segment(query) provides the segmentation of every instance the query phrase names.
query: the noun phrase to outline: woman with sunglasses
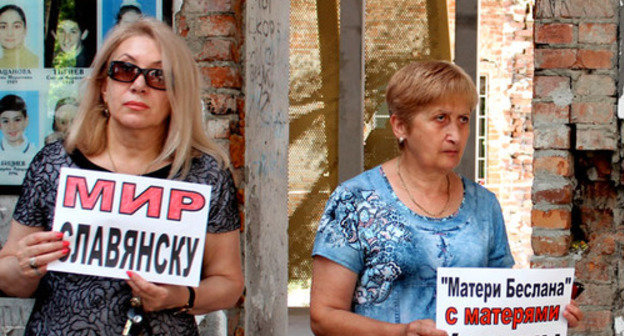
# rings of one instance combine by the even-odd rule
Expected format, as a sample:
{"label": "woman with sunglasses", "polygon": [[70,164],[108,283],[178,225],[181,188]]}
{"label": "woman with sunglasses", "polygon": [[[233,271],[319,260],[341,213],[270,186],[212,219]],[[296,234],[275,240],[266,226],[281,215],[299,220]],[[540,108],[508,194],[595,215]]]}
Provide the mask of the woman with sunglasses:
{"label": "woman with sunglasses", "polygon": [[[65,141],[46,145],[35,157],[26,175],[22,193],[16,206],[8,239],[0,254],[0,290],[9,295],[23,297],[35,296],[36,302],[26,329],[26,335],[59,334],[86,334],[121,335],[130,312],[142,313],[141,325],[145,333],[164,335],[198,335],[194,314],[201,314],[233,306],[241,296],[243,284],[239,246],[239,218],[235,196],[235,189],[225,156],[203,131],[200,95],[201,81],[191,54],[184,42],[165,25],[153,19],[145,18],[134,23],[119,26],[110,34],[94,61],[92,74],[87,78],[86,88],[76,117]],[[69,167],[172,179],[212,185],[210,211],[203,257],[202,278],[198,288],[150,283],[134,272],[129,272],[129,279],[125,280],[47,271],[47,264],[68,254],[68,244],[59,233],[51,230],[60,167]]]}

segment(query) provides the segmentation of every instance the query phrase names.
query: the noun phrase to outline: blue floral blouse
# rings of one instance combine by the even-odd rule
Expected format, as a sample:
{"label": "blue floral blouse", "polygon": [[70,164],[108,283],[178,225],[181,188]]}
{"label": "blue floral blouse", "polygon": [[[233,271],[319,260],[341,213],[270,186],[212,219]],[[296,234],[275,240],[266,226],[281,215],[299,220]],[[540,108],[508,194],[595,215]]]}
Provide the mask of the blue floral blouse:
{"label": "blue floral blouse", "polygon": [[463,178],[464,196],[461,206],[455,214],[441,219],[424,217],[412,211],[398,199],[382,169],[378,166],[338,186],[329,198],[317,232],[312,255],[325,257],[355,272],[358,276],[351,311],[371,318],[393,323],[406,323],[419,319],[435,319],[437,267],[512,267],[514,263],[509,247],[501,209],[495,195],[478,184]]}

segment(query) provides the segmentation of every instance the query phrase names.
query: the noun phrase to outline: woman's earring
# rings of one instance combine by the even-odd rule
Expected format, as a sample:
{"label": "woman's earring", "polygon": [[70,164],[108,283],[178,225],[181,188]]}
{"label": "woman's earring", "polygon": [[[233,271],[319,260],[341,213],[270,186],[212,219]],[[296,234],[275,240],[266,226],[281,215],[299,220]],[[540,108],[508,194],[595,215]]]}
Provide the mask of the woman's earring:
{"label": "woman's earring", "polygon": [[402,137],[398,137],[400,138],[398,140],[399,144],[404,144],[402,143],[406,140]]}
{"label": "woman's earring", "polygon": [[102,112],[103,116],[108,119],[110,117],[110,113],[107,107],[106,106]]}

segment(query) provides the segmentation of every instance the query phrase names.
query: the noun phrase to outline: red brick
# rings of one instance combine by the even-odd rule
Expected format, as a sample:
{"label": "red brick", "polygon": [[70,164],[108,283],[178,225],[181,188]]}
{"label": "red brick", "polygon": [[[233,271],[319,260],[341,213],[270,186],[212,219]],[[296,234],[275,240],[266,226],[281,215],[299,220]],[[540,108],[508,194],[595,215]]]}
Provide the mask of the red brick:
{"label": "red brick", "polygon": [[616,294],[615,286],[605,285],[595,285],[587,282],[584,286],[585,290],[575,301],[580,306],[588,305],[599,306],[609,306],[612,304],[613,298]]}
{"label": "red brick", "polygon": [[613,230],[614,225],[614,221],[613,212],[611,209],[596,209],[592,207],[582,206],[580,207],[581,217],[581,222],[584,227],[590,232],[600,232],[609,231]]}
{"label": "red brick", "polygon": [[575,272],[577,278],[582,282],[591,281],[604,284],[609,283],[615,278],[615,275],[613,269],[609,264],[609,262],[605,261],[604,257],[592,255],[587,256],[576,262],[575,267],[576,271]]}
{"label": "red brick", "polygon": [[[240,222],[240,226],[239,230],[240,232],[244,232],[245,230],[245,212],[246,211],[243,210],[239,211]],[[244,203],[238,203],[242,205]]]}
{"label": "red brick", "polygon": [[225,94],[208,94],[203,97],[203,99],[206,110],[212,114],[216,115],[237,114],[237,97],[231,95]]}
{"label": "red brick", "polygon": [[532,117],[533,125],[540,124],[566,124],[570,122],[570,108],[568,105],[564,106],[559,106],[553,103],[548,103],[534,102],[533,104]]}
{"label": "red brick", "polygon": [[186,16],[184,15],[177,15],[177,23],[176,27],[178,35],[182,37],[186,37],[189,33],[190,29],[187,23]]}
{"label": "red brick", "polygon": [[600,18],[610,18],[615,17],[616,9],[611,0],[536,0],[535,7],[536,18],[562,18],[581,17],[585,19]]}
{"label": "red brick", "polygon": [[205,129],[210,137],[217,139],[225,139],[229,138],[230,134],[230,120],[226,119],[210,119],[206,121]]}
{"label": "red brick", "polygon": [[587,154],[587,159],[589,163],[587,178],[591,181],[609,181],[612,173],[612,153],[604,151],[590,151],[582,154]]}
{"label": "red brick", "polygon": [[[613,168],[610,160],[607,161],[595,160],[592,159],[593,166],[581,166],[582,164],[577,161],[578,172],[582,172],[578,176],[592,182],[603,181],[608,181],[612,179]],[[582,154],[598,153],[603,154],[613,154],[607,151],[589,151],[583,152],[579,151],[576,153],[580,156]]]}
{"label": "red brick", "polygon": [[571,240],[571,237],[569,233],[562,233],[561,235],[549,236],[539,236],[534,233],[531,238],[531,243],[535,255],[559,256],[563,256],[568,253]]}
{"label": "red brick", "polygon": [[239,96],[236,101],[236,106],[238,111],[239,117],[239,119],[244,121],[245,119],[245,100],[244,98]]}
{"label": "red brick", "polygon": [[568,153],[560,157],[556,155],[550,156],[546,156],[540,157],[534,156],[533,167],[534,171],[534,175],[552,174],[562,176],[571,177],[574,173],[573,157]]}
{"label": "red brick", "polygon": [[239,204],[244,204],[245,202],[245,190],[242,188],[238,188],[237,191],[236,197]]}
{"label": "red brick", "polygon": [[612,77],[605,75],[598,75],[582,74],[577,80],[575,84],[575,92],[580,95],[591,95],[610,96],[614,95],[616,90],[615,83]]}
{"label": "red brick", "polygon": [[573,24],[551,23],[553,24],[535,24],[535,43],[542,44],[566,44],[573,43]]}
{"label": "red brick", "polygon": [[534,204],[542,202],[547,202],[545,203],[564,205],[571,204],[572,201],[573,189],[571,185],[566,185],[560,188],[556,188],[541,190],[532,190],[532,200]]}
{"label": "red brick", "polygon": [[570,118],[570,122],[577,123],[606,124],[611,123],[615,121],[615,107],[613,103],[605,102],[574,102],[572,106]]}
{"label": "red brick", "polygon": [[579,326],[569,330],[576,332],[598,332],[602,331],[608,334],[612,334],[611,333],[613,322],[613,316],[612,312],[607,310],[599,311],[584,311],[584,318],[580,322]]}
{"label": "red brick", "polygon": [[534,76],[534,97],[541,98],[552,98],[553,95],[562,92],[570,91],[570,78],[563,76]]}
{"label": "red brick", "polygon": [[611,182],[607,181],[596,181],[598,182],[582,183],[579,184],[580,190],[580,195],[583,200],[583,206],[590,207],[597,209],[612,209],[616,207],[617,203],[617,193],[615,188]]}
{"label": "red brick", "polygon": [[239,70],[237,68],[224,66],[216,66],[212,67],[202,67],[201,72],[204,77],[205,82],[209,86],[215,88],[231,88],[240,89],[242,86],[242,77]]}
{"label": "red brick", "polygon": [[533,36],[533,31],[529,29],[522,29],[524,30],[520,30],[514,31],[514,40],[519,41],[531,41],[531,39]]}
{"label": "red brick", "polygon": [[197,13],[204,14],[208,12],[222,12],[231,11],[234,9],[233,4],[234,0],[194,0],[192,1],[183,1],[183,6],[182,10],[188,13]]}
{"label": "red brick", "polygon": [[536,227],[550,229],[570,229],[571,225],[571,211],[568,209],[556,209],[543,211],[534,208],[531,212],[531,221],[532,227]]}
{"label": "red brick", "polygon": [[231,61],[238,62],[237,48],[235,44],[232,40],[224,39],[209,39],[203,43],[201,51],[195,54],[194,57],[196,61]]}
{"label": "red brick", "polygon": [[534,132],[534,140],[533,144],[535,149],[569,149],[571,144],[570,143],[570,137],[571,131],[568,125],[562,125],[561,126],[549,127],[535,127]]}
{"label": "red brick", "polygon": [[535,49],[535,69],[563,69],[572,68],[575,64],[577,60],[577,51],[574,49]]}
{"label": "red brick", "polygon": [[569,267],[569,263],[567,258],[541,258],[532,258],[530,264],[530,268],[544,269],[553,268],[564,268]]}
{"label": "red brick", "polygon": [[613,44],[616,42],[617,34],[617,25],[609,23],[579,23],[579,43],[607,44]]}
{"label": "red brick", "polygon": [[618,143],[618,136],[615,129],[616,125],[595,126],[580,124],[578,124],[576,130],[576,149],[581,150],[616,150]]}
{"label": "red brick", "polygon": [[230,137],[230,154],[232,166],[235,168],[239,168],[244,166],[245,160],[245,146],[244,137],[239,135],[233,134]]}
{"label": "red brick", "polygon": [[616,249],[616,242],[612,232],[606,233],[595,233],[590,235],[588,241],[589,246],[589,250],[592,254],[603,255],[613,255]]}
{"label": "red brick", "polygon": [[596,50],[582,49],[578,50],[578,54],[577,67],[583,69],[609,69],[613,67],[613,63],[615,59],[614,51],[606,50]]}
{"label": "red brick", "polygon": [[218,14],[214,15],[210,15],[206,16],[200,18],[198,26],[196,30],[196,36],[200,37],[221,36],[226,37],[230,37],[234,36],[237,32],[236,20],[234,16],[226,14]]}

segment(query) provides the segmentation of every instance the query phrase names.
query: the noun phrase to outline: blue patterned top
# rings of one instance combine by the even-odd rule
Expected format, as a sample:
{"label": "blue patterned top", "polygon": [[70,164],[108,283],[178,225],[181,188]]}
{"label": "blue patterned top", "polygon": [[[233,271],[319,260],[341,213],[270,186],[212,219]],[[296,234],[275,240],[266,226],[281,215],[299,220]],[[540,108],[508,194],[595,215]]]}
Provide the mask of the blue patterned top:
{"label": "blue patterned top", "polygon": [[424,217],[412,211],[398,199],[382,169],[378,166],[338,186],[329,198],[317,232],[312,255],[325,257],[355,272],[358,276],[351,308],[355,313],[379,320],[394,323],[406,323],[419,319],[435,319],[437,267],[512,267],[514,263],[510,250],[500,206],[494,194],[476,183],[463,178],[464,196],[461,206],[455,214],[441,219]]}

